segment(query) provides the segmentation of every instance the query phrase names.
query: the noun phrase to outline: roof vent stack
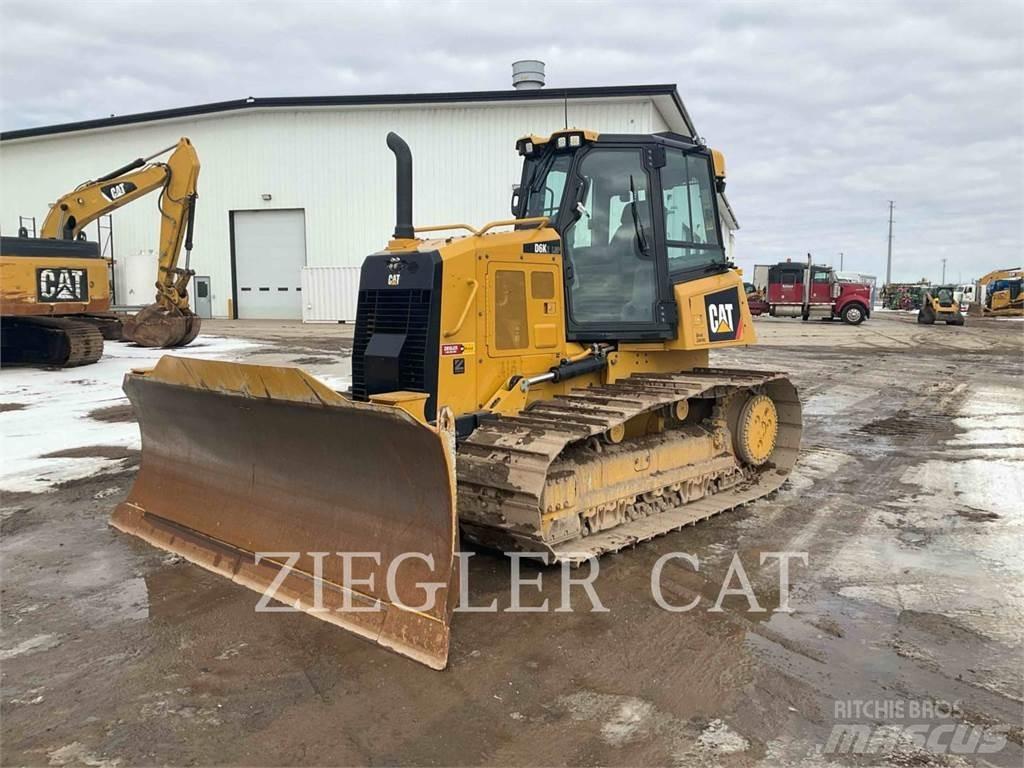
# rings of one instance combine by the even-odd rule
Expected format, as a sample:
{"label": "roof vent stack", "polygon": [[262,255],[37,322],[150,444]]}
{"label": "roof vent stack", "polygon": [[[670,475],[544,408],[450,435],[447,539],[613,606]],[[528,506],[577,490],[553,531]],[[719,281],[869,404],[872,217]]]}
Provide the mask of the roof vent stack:
{"label": "roof vent stack", "polygon": [[545,85],[545,65],[543,61],[535,60],[519,60],[512,63],[512,77],[513,87],[518,90],[539,90]]}

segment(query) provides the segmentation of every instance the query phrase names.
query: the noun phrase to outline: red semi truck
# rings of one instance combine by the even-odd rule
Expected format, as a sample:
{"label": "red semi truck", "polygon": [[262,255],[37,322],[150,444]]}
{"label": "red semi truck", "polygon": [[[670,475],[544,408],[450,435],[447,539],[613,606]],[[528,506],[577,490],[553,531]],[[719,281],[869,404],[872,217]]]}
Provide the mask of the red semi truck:
{"label": "red semi truck", "polygon": [[871,306],[871,285],[839,281],[831,267],[813,265],[809,261],[805,264],[788,261],[769,266],[764,301],[757,307],[751,306],[752,314],[765,312],[776,317],[802,317],[805,321],[812,317],[827,318],[840,318],[851,325],[858,325],[870,316]]}

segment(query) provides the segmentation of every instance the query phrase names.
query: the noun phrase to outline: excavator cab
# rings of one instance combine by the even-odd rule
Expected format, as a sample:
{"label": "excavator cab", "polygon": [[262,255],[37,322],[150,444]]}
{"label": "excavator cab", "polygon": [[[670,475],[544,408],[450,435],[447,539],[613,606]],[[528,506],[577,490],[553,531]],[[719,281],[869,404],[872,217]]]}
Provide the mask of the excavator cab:
{"label": "excavator cab", "polygon": [[1010,279],[1000,279],[993,281],[986,297],[986,309],[990,312],[997,314],[1009,314],[1014,311],[1020,312],[1024,307],[1024,291],[1022,279],[1018,277]]}
{"label": "excavator cab", "polygon": [[[524,551],[546,562],[577,562],[667,533],[763,496],[781,486],[795,462],[801,433],[801,407],[794,386],[780,373],[710,368],[710,350],[754,343],[755,337],[741,277],[726,260],[717,205],[726,170],[720,153],[676,134],[612,135],[570,128],[547,137],[527,136],[516,144],[524,163],[511,217],[476,228],[465,224],[414,225],[411,150],[395,133],[386,140],[396,159],[396,222],[392,239],[362,264],[353,342],[351,391],[337,393],[299,369],[164,356],[153,370],[128,373],[124,387],[137,412],[142,438],[142,463],[133,489],[111,517],[115,527],[437,669],[446,665],[451,619],[458,590],[460,536],[490,548]],[[361,555],[357,566],[342,553]]]}

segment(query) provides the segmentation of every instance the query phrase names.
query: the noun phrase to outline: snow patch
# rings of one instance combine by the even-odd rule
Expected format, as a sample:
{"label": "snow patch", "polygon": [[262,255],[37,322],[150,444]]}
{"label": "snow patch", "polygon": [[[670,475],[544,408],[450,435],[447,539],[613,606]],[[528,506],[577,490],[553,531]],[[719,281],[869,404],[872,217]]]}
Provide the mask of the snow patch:
{"label": "snow patch", "polygon": [[122,763],[121,758],[113,759],[99,757],[88,751],[86,747],[79,742],[76,741],[49,752],[47,756],[50,766],[84,765],[93,768],[114,768]]}
{"label": "snow patch", "polygon": [[732,729],[719,718],[711,721],[698,737],[697,742],[703,748],[722,754],[731,754],[746,751],[750,746],[749,741],[744,737]]}
{"label": "snow patch", "polygon": [[60,644],[59,638],[53,634],[41,634],[22,642],[12,648],[8,649],[0,650],[0,660],[5,660],[26,654],[47,650],[55,647]]}
{"label": "snow patch", "polygon": [[[88,416],[94,410],[128,403],[121,389],[124,375],[133,368],[153,367],[164,354],[164,350],[139,347],[125,343],[106,342],[102,359],[90,366],[53,370],[20,368],[0,370],[0,402],[16,402],[26,405],[21,409],[0,413],[3,465],[0,469],[0,490],[11,492],[42,492],[57,484],[123,468],[125,459],[84,454],[75,457],[43,458],[46,454],[98,446],[138,450],[140,446],[138,426],[133,422],[101,421]],[[205,359],[238,359],[258,345],[247,340],[212,336],[204,336],[176,354]]]}

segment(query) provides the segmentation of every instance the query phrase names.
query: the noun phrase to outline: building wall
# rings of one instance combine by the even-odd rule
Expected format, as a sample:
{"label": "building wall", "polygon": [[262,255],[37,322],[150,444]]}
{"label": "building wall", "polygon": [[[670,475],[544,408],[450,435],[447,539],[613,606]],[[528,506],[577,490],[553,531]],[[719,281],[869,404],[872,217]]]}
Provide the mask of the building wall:
{"label": "building wall", "polygon": [[[280,109],[178,120],[9,142],[0,145],[0,228],[6,234],[15,234],[19,215],[35,215],[40,224],[50,202],[76,185],[189,135],[202,161],[192,268],[212,278],[213,310],[216,316],[226,316],[231,295],[229,210],[303,208],[306,214],[307,265],[358,265],[364,256],[383,247],[394,226],[394,160],[384,141],[387,131],[396,130],[410,145],[414,158],[414,211],[416,224],[463,222],[475,225],[508,216],[512,185],[518,181],[520,162],[513,141],[527,133],[545,134],[565,126],[561,101],[537,104],[496,104],[378,108],[329,108],[286,111]],[[159,219],[155,192],[114,213],[114,252],[118,261],[119,303],[138,304],[150,302]],[[569,101],[569,124],[607,132],[648,132],[655,129],[651,100]]]}

